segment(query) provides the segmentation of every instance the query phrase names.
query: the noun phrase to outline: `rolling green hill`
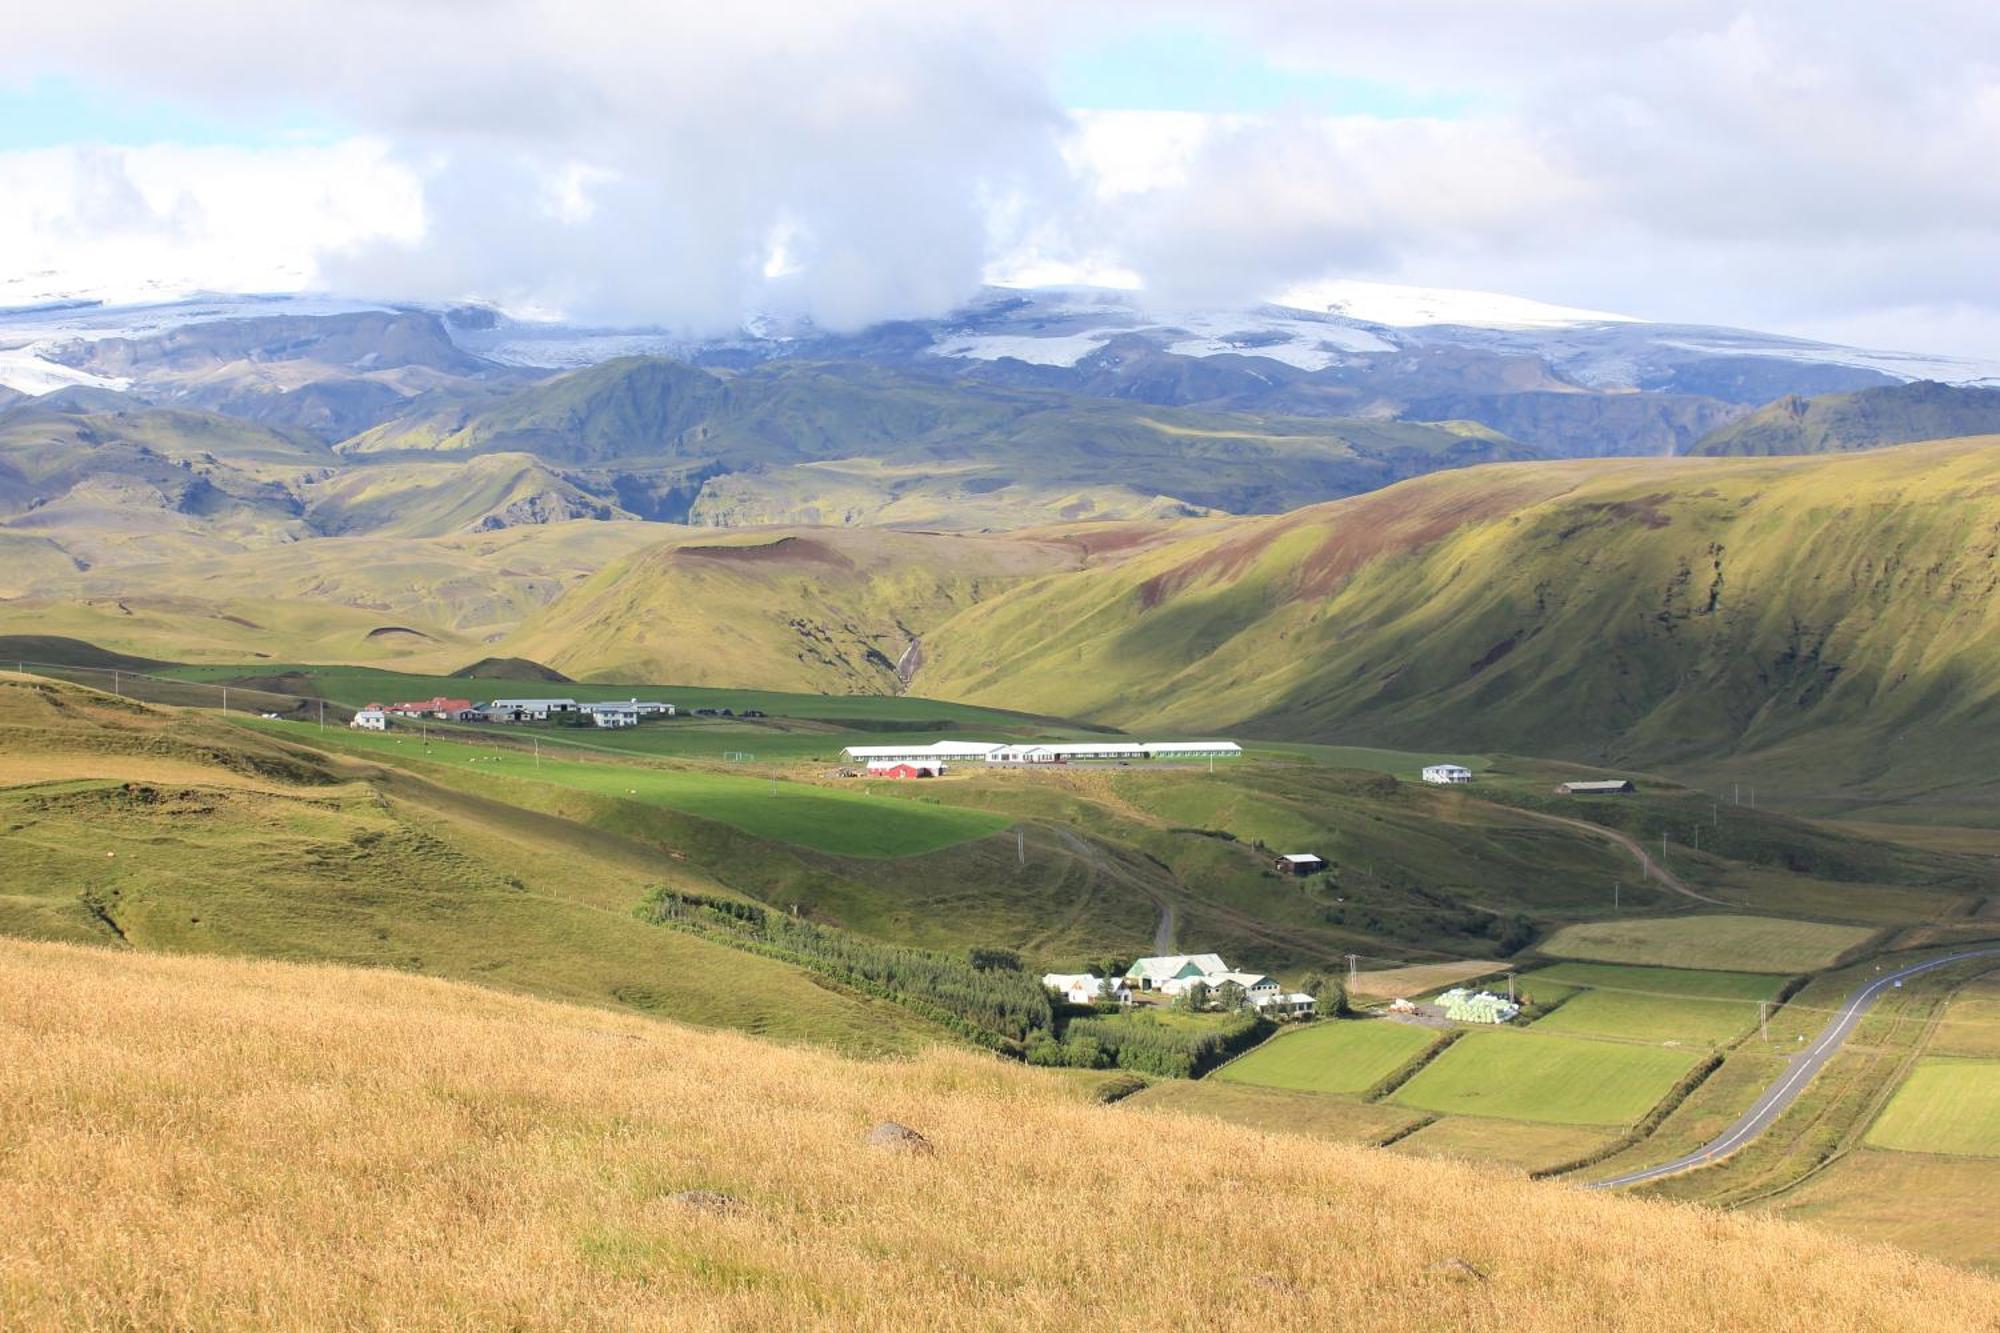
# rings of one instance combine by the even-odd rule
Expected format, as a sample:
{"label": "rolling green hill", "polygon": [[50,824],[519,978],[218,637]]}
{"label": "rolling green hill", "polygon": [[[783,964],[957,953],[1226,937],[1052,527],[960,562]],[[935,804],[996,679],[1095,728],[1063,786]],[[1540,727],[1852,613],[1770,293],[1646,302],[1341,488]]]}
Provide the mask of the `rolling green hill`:
{"label": "rolling green hill", "polygon": [[1793,800],[1919,796],[1935,811],[1993,818],[2000,736],[2000,440],[1988,438],[1817,460],[1546,463],[1445,474],[1269,520],[1242,520],[1034,582],[971,608],[930,633],[916,687],[942,697],[1067,713],[1117,724],[1474,751],[1508,749],[1641,765],[1754,763]]}
{"label": "rolling green hill", "polygon": [[1790,395],[1702,436],[1690,452],[1708,455],[1782,455],[1826,453],[2000,432],[2000,390],[1917,382],[1807,398]]}

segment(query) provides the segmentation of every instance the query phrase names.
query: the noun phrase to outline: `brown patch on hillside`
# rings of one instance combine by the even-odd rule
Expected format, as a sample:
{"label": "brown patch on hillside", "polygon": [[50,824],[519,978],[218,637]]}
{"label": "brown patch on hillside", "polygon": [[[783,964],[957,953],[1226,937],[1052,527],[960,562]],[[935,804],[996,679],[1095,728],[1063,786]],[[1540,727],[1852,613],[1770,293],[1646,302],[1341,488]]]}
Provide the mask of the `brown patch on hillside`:
{"label": "brown patch on hillside", "polygon": [[1634,519],[1651,529],[1663,528],[1671,525],[1672,517],[1661,511],[1660,506],[1670,501],[1672,497],[1665,493],[1654,493],[1637,499],[1587,504],[1580,508],[1622,519]]}
{"label": "brown patch on hillside", "polygon": [[431,635],[409,627],[397,626],[382,626],[370,630],[364,637],[371,640],[394,636],[409,636],[427,641],[435,641]]}
{"label": "brown patch on hillside", "polygon": [[817,539],[788,536],[767,543],[738,545],[684,546],[673,548],[668,554],[673,558],[688,558],[730,564],[756,565],[779,564],[813,564],[842,569],[853,569],[854,562],[830,545]]}
{"label": "brown patch on hillside", "polygon": [[1469,524],[1503,516],[1527,504],[1537,503],[1562,489],[1543,482],[1518,481],[1481,490],[1409,484],[1300,511],[1261,525],[1244,537],[1222,543],[1201,556],[1144,582],[1137,591],[1142,609],[1150,609],[1197,581],[1229,582],[1239,577],[1277,542],[1300,528],[1324,528],[1326,533],[1320,544],[1299,562],[1293,577],[1292,601],[1328,597],[1359,570],[1378,558],[1417,551]]}

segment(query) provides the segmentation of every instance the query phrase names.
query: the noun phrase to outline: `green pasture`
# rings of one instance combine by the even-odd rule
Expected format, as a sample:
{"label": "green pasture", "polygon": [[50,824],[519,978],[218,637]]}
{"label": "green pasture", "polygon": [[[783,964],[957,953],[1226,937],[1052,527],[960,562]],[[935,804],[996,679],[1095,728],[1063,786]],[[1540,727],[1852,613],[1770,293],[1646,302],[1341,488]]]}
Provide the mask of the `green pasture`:
{"label": "green pasture", "polygon": [[1483,1116],[1558,1124],[1621,1125],[1635,1122],[1661,1100],[1698,1060],[1693,1052],[1524,1031],[1471,1031],[1414,1076],[1392,1096],[1399,1104],[1443,1114]]}
{"label": "green pasture", "polygon": [[1592,922],[1567,925],[1539,946],[1540,953],[1560,958],[1671,967],[1791,975],[1828,967],[1842,954],[1866,942],[1875,933],[1866,927],[1722,913],[1679,917]]}
{"label": "green pasture", "polygon": [[2000,1061],[1930,1056],[1921,1059],[1867,1132],[1866,1141],[1870,1146],[1895,1150],[2000,1158]]}
{"label": "green pasture", "polygon": [[843,855],[866,857],[900,857],[935,851],[998,832],[1012,822],[1004,816],[958,807],[732,774],[555,757],[439,739],[424,740],[413,734],[320,730],[298,723],[244,720],[262,730],[406,764],[445,764],[479,774],[498,788],[510,781],[537,782],[666,808],[726,824],[753,835]]}
{"label": "green pasture", "polygon": [[1431,1029],[1383,1020],[1352,1019],[1323,1021],[1279,1035],[1217,1071],[1213,1077],[1227,1081],[1295,1091],[1354,1094],[1373,1087],[1436,1042],[1441,1034]]}
{"label": "green pasture", "polygon": [[1579,992],[1533,1026],[1537,1031],[1620,1038],[1638,1041],[1720,1044],[1737,1036],[1757,1019],[1759,1001],[1774,999],[1785,983],[1772,975],[1596,964],[1566,963],[1527,974],[1519,980],[1524,992],[1542,1000],[1549,983]]}

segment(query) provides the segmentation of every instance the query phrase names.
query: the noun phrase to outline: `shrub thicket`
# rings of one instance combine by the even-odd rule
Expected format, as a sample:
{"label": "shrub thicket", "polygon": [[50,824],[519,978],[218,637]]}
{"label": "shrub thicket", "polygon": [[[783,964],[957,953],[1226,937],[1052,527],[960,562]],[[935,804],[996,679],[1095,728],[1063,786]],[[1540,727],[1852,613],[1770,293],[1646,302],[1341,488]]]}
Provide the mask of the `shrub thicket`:
{"label": "shrub thicket", "polygon": [[1266,1036],[1273,1028],[1268,1020],[1252,1012],[1225,1017],[1213,1027],[1187,1028],[1168,1026],[1146,1015],[1077,1019],[1068,1024],[1066,1035],[1070,1043],[1085,1038],[1093,1039],[1107,1056],[1106,1064],[1167,1077],[1196,1077]]}
{"label": "shrub thicket", "polygon": [[988,1046],[1022,1041],[1051,1029],[1054,1017],[1049,997],[1035,978],[1019,971],[978,969],[968,958],[868,941],[843,931],[806,922],[754,904],[661,888],[650,897],[646,910],[650,919],[804,967],[849,986],[895,1001]]}

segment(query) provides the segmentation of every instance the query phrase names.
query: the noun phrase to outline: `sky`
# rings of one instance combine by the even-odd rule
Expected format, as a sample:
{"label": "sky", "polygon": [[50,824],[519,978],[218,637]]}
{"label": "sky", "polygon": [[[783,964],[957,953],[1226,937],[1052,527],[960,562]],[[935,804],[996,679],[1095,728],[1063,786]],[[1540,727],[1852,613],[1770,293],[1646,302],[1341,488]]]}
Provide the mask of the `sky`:
{"label": "sky", "polygon": [[722,333],[752,314],[806,315],[834,329],[944,312],[986,282],[1089,282],[1143,288],[1164,302],[1239,305],[1336,277],[1485,290],[1663,320],[1723,324],[1911,350],[2000,357],[2000,5],[1962,1],[1410,0],[1395,6],[1328,0],[1092,0],[612,3],[607,0],[96,0],[90,7],[29,6],[12,14],[0,90],[0,307],[72,292],[130,299],[189,290],[310,290],[376,298],[491,301],[518,313]]}

